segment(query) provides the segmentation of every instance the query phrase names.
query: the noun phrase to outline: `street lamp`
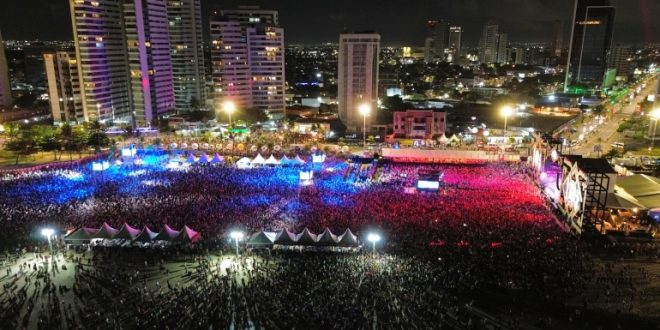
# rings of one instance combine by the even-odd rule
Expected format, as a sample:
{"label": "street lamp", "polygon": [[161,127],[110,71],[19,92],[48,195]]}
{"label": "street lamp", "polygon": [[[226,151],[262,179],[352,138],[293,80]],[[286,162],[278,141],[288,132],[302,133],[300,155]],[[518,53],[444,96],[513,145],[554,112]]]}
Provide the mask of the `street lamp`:
{"label": "street lamp", "polygon": [[234,238],[236,249],[236,254],[238,257],[239,253],[239,242],[242,238],[243,240],[244,235],[242,232],[238,231],[232,231],[230,234],[230,236],[233,240]]}
{"label": "street lamp", "polygon": [[373,233],[369,233],[366,239],[372,243],[372,251],[375,255],[375,243],[381,240],[381,236],[379,234]]}
{"label": "street lamp", "polygon": [[46,237],[48,241],[49,249],[52,255],[52,247],[51,238],[54,234],[54,230],[50,228],[44,228],[43,230],[42,228],[41,234]]}
{"label": "street lamp", "polygon": [[371,108],[369,104],[365,103],[360,105],[358,109],[360,113],[363,117],[363,147],[366,148],[366,118],[369,114],[371,110]]}
{"label": "street lamp", "polygon": [[507,118],[513,114],[513,108],[510,106],[503,106],[500,111],[502,116],[504,117],[504,130],[506,133],[507,125]]}
{"label": "street lamp", "polygon": [[658,119],[660,119],[660,108],[656,108],[649,114],[651,119],[654,123],[653,128],[653,135],[649,138],[651,138],[651,145],[648,151],[652,151],[654,147],[654,141],[656,136],[657,126]]}
{"label": "street lamp", "polygon": [[228,115],[229,121],[229,125],[231,128],[232,123],[231,116],[236,110],[236,106],[234,102],[230,101],[225,101],[223,104],[223,111]]}

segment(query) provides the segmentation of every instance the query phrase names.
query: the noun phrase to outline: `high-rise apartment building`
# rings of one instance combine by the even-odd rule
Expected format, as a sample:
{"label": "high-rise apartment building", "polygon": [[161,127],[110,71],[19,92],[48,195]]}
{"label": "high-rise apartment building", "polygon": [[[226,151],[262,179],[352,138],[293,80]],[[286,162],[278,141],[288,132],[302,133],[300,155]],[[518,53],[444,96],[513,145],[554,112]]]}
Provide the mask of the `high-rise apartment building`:
{"label": "high-rise apartment building", "polygon": [[482,37],[479,46],[479,62],[487,64],[493,63],[497,61],[498,43],[498,32],[499,26],[490,20],[483,28]]}
{"label": "high-rise apartment building", "polygon": [[67,52],[54,52],[43,54],[48,87],[49,102],[53,119],[55,123],[76,123],[85,121],[85,117],[82,102],[78,69],[75,53]]}
{"label": "high-rise apartment building", "polygon": [[12,101],[11,90],[8,65],[5,54],[5,50],[4,43],[0,32],[0,109],[11,109],[12,105]]}
{"label": "high-rise apartment building", "polygon": [[263,110],[271,118],[275,118],[279,119],[284,117],[285,101],[284,56],[284,31],[282,28],[270,26],[259,26],[247,28],[248,56],[248,61],[250,65],[250,69],[252,90],[252,101],[253,107]]}
{"label": "high-rise apartment building", "polygon": [[615,7],[611,6],[610,0],[576,0],[575,4],[567,66],[565,84],[565,90],[570,91],[572,86],[577,84],[595,87],[601,84],[607,65],[607,57],[611,46],[614,23]]}
{"label": "high-rise apartment building", "polygon": [[429,34],[425,42],[425,61],[430,62],[436,60],[440,61],[445,60],[445,50],[449,45],[449,41],[450,27],[449,23],[443,20],[428,20],[427,25]]}
{"label": "high-rise apartment building", "polygon": [[220,111],[225,101],[232,101],[240,108],[254,108],[262,110],[271,118],[278,119],[284,117],[285,101],[284,55],[284,30],[278,26],[279,22],[277,11],[260,9],[256,7],[241,7],[235,10],[222,10],[211,19],[211,27],[214,97],[214,106],[216,111]]}
{"label": "high-rise apartment building", "polygon": [[368,126],[376,116],[378,89],[378,68],[380,45],[380,35],[372,32],[358,32],[354,33],[340,33],[338,61],[338,87],[339,119],[347,126],[347,130],[351,132],[362,131],[363,117],[358,111],[358,107],[365,102],[371,106],[371,114],[365,118]]}
{"label": "high-rise apartment building", "polygon": [[449,30],[449,38],[448,47],[449,51],[453,59],[460,55],[461,51],[462,43],[462,35],[463,31],[461,26],[451,26]]}
{"label": "high-rise apartment building", "polygon": [[515,47],[512,52],[514,60],[514,64],[518,65],[521,64],[525,64],[526,57],[525,56],[525,48],[523,47]]}
{"label": "high-rise apartment building", "polygon": [[128,72],[127,44],[125,38],[123,16],[123,0],[70,0],[70,6],[78,72],[81,88],[84,121],[99,120],[131,120],[132,112],[130,92],[130,84]]}
{"label": "high-rise apartment building", "polygon": [[174,110],[174,95],[169,36],[167,9],[165,0],[126,0],[124,7],[124,14],[125,34],[129,64],[132,99],[132,104],[135,122],[139,126],[149,125],[152,120]]}
{"label": "high-rise apartment building", "polygon": [[608,59],[608,67],[616,69],[616,75],[627,77],[630,73],[630,58],[631,56],[630,47],[626,46],[618,46],[611,49],[610,55]]}
{"label": "high-rise apartment building", "polygon": [[175,107],[177,111],[188,111],[195,107],[203,107],[207,98],[205,80],[204,48],[200,0],[167,0],[167,10],[169,22],[169,29],[171,52],[171,60],[174,90]]}
{"label": "high-rise apartment building", "polygon": [[508,39],[508,35],[504,33],[502,33],[498,35],[497,42],[498,42],[497,49],[497,63],[502,64],[507,64],[509,61],[507,49]]}
{"label": "high-rise apartment building", "polygon": [[563,41],[563,24],[561,20],[556,20],[553,25],[553,34],[551,44],[551,49],[550,49],[554,56],[560,57],[562,53]]}

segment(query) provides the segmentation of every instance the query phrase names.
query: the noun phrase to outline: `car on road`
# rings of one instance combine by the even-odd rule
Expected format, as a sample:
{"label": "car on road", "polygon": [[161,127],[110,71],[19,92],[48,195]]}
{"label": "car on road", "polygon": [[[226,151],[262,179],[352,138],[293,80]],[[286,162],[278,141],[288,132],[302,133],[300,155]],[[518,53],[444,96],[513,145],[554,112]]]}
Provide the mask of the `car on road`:
{"label": "car on road", "polygon": [[611,144],[612,148],[623,150],[625,149],[625,144],[622,142],[615,142]]}

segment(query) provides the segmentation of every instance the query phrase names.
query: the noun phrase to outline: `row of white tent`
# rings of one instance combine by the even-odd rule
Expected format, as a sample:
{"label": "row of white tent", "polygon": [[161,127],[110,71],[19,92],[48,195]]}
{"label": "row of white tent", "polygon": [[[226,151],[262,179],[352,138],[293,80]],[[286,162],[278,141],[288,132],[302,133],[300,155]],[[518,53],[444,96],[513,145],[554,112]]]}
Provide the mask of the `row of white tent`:
{"label": "row of white tent", "polygon": [[356,248],[360,245],[356,235],[355,235],[348,229],[342,234],[338,236],[334,234],[327,228],[320,234],[314,234],[306,228],[299,234],[292,233],[287,229],[283,229],[277,232],[260,231],[253,234],[247,242],[248,247],[270,247],[274,245],[292,246],[323,247],[335,247]]}
{"label": "row of white tent", "polygon": [[438,141],[439,142],[445,144],[453,142],[459,142],[460,140],[461,139],[457,137],[456,134],[453,134],[449,139],[443,132],[443,135],[437,139]]}
{"label": "row of white tent", "polygon": [[105,239],[110,240],[119,239],[142,243],[149,243],[159,241],[193,243],[198,241],[201,237],[200,233],[191,229],[187,225],[178,231],[173,229],[168,225],[164,225],[164,228],[159,232],[155,232],[146,226],[142,229],[135,228],[125,223],[120,229],[116,229],[105,223],[99,228],[95,228],[83,227],[76,230],[65,236],[64,241],[68,244],[78,245],[83,244],[95,239]]}
{"label": "row of white tent", "polygon": [[[272,154],[267,160],[259,153],[255,158],[251,159],[247,157],[243,157],[236,162],[237,166],[258,165],[276,165],[297,166],[305,164],[305,161],[297,155],[295,158],[289,158],[285,155],[280,159],[275,158]],[[225,162],[224,158],[216,153],[213,158],[209,159],[208,154],[204,153],[197,159],[193,154],[189,154],[185,161],[188,163],[200,163],[221,164]]]}

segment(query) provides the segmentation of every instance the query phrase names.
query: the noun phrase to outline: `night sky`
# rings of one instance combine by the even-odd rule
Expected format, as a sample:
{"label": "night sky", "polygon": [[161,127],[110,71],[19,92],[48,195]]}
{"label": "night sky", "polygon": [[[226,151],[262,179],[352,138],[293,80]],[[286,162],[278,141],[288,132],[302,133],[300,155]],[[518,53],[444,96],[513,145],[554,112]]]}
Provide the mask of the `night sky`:
{"label": "night sky", "polygon": [[[508,33],[510,42],[550,41],[553,20],[560,19],[564,21],[565,39],[567,43],[574,0],[354,0],[254,0],[250,1],[228,0],[203,0],[203,15],[206,19],[214,8],[234,8],[239,4],[254,4],[266,9],[277,9],[280,14],[280,23],[285,29],[286,43],[302,43],[337,42],[339,32],[343,30],[375,30],[379,32],[385,45],[403,45],[422,46],[426,32],[424,22],[429,19],[444,19],[463,26],[465,42],[476,46],[483,23],[491,18],[499,22],[501,31]],[[68,0],[0,0],[0,28],[5,39],[71,40],[71,24],[69,13]],[[660,0],[614,0],[617,7],[614,44],[628,44],[660,41]]]}

